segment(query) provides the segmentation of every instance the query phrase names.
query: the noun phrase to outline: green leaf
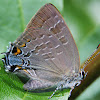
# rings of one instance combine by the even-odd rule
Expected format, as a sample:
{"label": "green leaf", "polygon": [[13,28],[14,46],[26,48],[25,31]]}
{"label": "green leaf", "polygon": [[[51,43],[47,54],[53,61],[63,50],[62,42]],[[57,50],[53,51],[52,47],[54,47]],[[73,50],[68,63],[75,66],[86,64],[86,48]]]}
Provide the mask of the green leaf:
{"label": "green leaf", "polygon": [[[6,0],[8,1],[1,0],[0,3],[0,52],[4,52],[6,51],[6,47],[10,41],[13,42],[24,30],[31,18],[43,5],[47,3],[51,3],[55,5],[62,14],[72,33],[78,47],[80,55],[81,63],[88,57],[92,54],[93,50],[96,48],[99,43],[100,31],[99,27],[100,21],[96,21],[96,18],[94,18],[92,13],[89,12],[93,11],[89,8],[91,8],[90,4],[95,4],[98,0],[95,1],[95,2],[91,0],[88,1],[84,0],[85,1],[79,0]],[[24,91],[23,86],[23,84],[17,76],[11,73],[6,73],[4,70],[3,64],[0,62],[0,100],[48,100],[47,98],[51,95],[53,91],[50,92],[36,93]],[[66,100],[69,94],[69,90],[64,89],[66,90],[62,91],[58,91],[51,100]],[[88,90],[90,91],[95,87],[91,86],[92,89]],[[96,87],[100,82],[100,81],[95,84],[97,84]],[[1,59],[3,56],[4,55],[0,55]],[[93,97],[93,94],[90,94],[91,97]],[[98,16],[100,16],[98,13],[97,12]],[[95,90],[94,88],[94,90],[93,93]]]}

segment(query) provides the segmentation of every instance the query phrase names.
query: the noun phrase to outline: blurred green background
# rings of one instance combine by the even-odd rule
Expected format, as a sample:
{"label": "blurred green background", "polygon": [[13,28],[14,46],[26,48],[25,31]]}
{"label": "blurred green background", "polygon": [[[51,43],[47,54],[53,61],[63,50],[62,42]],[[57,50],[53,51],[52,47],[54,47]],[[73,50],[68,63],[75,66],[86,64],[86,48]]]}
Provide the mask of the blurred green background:
{"label": "blurred green background", "polygon": [[[100,38],[100,0],[0,0],[0,52],[5,52],[6,50],[6,46],[8,46],[10,41],[13,42],[24,30],[31,18],[43,5],[47,3],[51,3],[54,4],[61,13],[63,16],[69,28],[72,33],[78,48],[80,56],[80,60],[81,64],[91,55],[97,46],[100,42],[99,40]],[[14,75],[10,73],[6,73],[4,70],[2,62],[0,60],[0,100],[47,100],[47,99],[52,93],[53,92],[37,93],[31,93],[23,90],[22,85],[23,87],[23,83]],[[78,97],[77,100],[99,100],[100,98],[100,77],[86,89],[83,94]],[[60,93],[55,94],[55,96],[50,100],[66,100],[67,96],[68,98],[69,90],[65,90]],[[1,58],[4,55],[0,55]]]}

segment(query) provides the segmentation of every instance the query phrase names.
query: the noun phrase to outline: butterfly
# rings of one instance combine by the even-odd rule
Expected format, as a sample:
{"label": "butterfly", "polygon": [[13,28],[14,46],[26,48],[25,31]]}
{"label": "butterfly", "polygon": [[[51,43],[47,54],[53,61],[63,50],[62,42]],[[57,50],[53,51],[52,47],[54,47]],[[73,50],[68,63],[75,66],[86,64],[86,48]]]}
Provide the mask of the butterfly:
{"label": "butterfly", "polygon": [[79,67],[80,67],[80,62],[78,50],[76,46],[75,42],[71,33],[62,16],[55,6],[49,3],[49,4],[44,5],[30,21],[27,26],[25,30],[21,35],[21,36],[16,39],[13,43],[11,43],[5,54],[5,57],[2,59],[4,63],[5,71],[10,72],[29,78],[29,80],[23,86],[25,90],[30,90],[28,91],[37,90],[48,89],[53,87],[57,87],[56,88],[54,92],[50,97],[51,98],[57,90],[61,88],[63,85],[63,88],[68,88],[68,87],[72,88],[74,86],[79,83],[80,85],[80,80],[82,79],[82,75],[80,75],[81,71]]}

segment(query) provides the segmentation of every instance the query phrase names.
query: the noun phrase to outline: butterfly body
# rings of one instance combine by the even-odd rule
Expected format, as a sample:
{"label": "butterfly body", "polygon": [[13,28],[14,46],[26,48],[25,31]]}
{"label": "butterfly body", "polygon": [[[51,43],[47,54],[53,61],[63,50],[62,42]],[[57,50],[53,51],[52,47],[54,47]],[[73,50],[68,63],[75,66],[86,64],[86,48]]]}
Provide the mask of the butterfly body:
{"label": "butterfly body", "polygon": [[[6,71],[9,71],[17,74],[22,75],[29,78],[29,81],[24,85],[24,89],[29,90],[44,89],[53,87],[59,85],[60,87],[62,83],[64,87],[70,87],[75,86],[76,83],[80,82],[81,78],[79,74],[80,72],[80,68],[79,70],[80,63],[78,51],[76,45],[72,36],[64,20],[58,10],[51,4],[47,4],[41,8],[36,15],[32,18],[27,27],[21,36],[11,44],[5,55],[4,62]],[[64,84],[67,83],[67,86]],[[72,85],[69,84],[71,83]]]}

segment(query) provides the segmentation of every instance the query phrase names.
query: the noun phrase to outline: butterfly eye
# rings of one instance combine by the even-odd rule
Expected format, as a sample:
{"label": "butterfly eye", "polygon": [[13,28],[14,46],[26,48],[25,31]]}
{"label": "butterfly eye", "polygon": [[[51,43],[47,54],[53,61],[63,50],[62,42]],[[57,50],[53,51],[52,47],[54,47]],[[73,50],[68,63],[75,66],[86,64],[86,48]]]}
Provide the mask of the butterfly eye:
{"label": "butterfly eye", "polygon": [[22,52],[18,47],[14,47],[12,51],[13,54],[16,55],[23,53]]}

